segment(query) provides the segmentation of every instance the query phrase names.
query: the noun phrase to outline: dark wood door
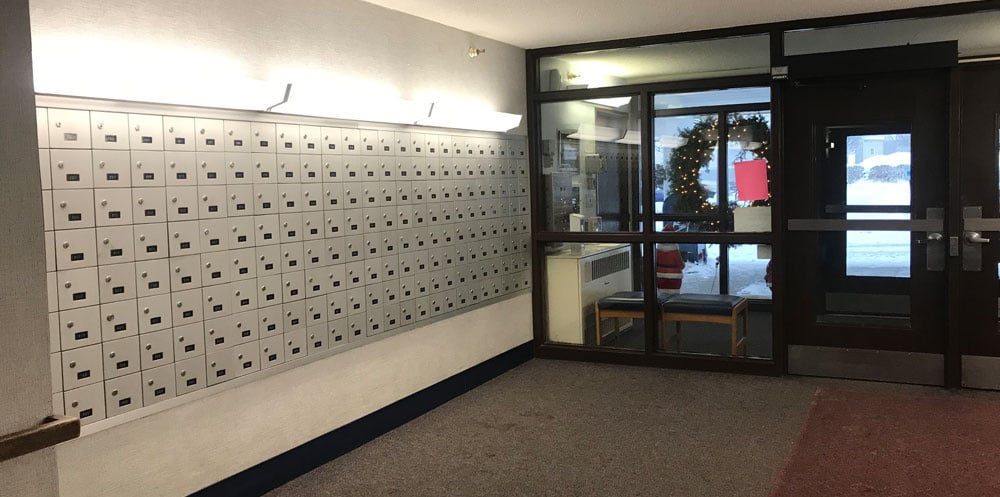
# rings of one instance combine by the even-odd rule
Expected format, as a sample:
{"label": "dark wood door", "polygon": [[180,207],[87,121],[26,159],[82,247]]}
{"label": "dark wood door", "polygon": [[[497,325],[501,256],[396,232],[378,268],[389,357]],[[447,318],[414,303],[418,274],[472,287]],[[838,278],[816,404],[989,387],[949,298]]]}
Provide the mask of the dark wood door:
{"label": "dark wood door", "polygon": [[[961,266],[955,306],[957,327],[961,340],[963,385],[987,388],[1000,388],[1000,331],[998,327],[998,298],[1000,294],[1000,280],[998,276],[998,263],[1000,256],[1000,182],[998,154],[1000,137],[1000,64],[990,63],[964,66],[959,70],[958,79],[961,90],[960,118],[961,124],[959,155],[961,197],[958,203],[963,212],[963,231],[956,233],[961,235]],[[970,241],[975,232],[979,234],[978,243]]]}
{"label": "dark wood door", "polygon": [[[790,82],[785,101],[785,173],[787,278],[785,283],[788,300],[787,328],[789,345],[836,349],[843,351],[859,350],[922,353],[932,366],[931,379],[942,374],[946,324],[946,260],[947,239],[944,222],[948,198],[948,71],[936,70],[818,79]],[[869,355],[873,371],[904,356]],[[852,358],[846,358],[843,367],[850,369]],[[880,377],[866,373],[859,377]]]}

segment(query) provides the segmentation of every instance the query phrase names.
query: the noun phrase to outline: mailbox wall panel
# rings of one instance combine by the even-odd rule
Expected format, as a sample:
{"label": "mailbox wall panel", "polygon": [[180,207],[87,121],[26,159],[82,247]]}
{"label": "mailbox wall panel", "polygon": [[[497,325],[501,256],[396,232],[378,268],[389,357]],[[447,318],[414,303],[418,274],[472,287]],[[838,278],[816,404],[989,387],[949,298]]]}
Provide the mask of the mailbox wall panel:
{"label": "mailbox wall panel", "polygon": [[[37,108],[47,139],[39,141],[46,223],[54,381],[53,389],[65,409],[94,422],[275,367],[309,356],[334,354],[381,336],[406,330],[526,288],[529,254],[527,157],[490,160],[500,149],[498,143],[523,142],[523,138],[427,133],[419,127],[383,129],[309,119],[274,122],[264,113],[203,110],[192,116],[115,104],[116,112],[54,106]],[[482,291],[488,277],[498,282],[496,290]]]}

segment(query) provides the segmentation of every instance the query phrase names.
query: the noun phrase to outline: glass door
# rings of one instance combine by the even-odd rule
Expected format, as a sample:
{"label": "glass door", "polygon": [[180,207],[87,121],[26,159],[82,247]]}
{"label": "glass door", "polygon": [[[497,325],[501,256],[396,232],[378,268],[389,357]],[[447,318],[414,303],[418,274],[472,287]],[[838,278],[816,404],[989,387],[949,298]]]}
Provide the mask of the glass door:
{"label": "glass door", "polygon": [[945,208],[947,204],[947,73],[943,71],[794,81],[786,94],[785,146],[787,219],[786,251],[789,261],[788,294],[798,301],[788,311],[789,371],[795,373],[931,384],[943,384],[946,317],[946,265]]}

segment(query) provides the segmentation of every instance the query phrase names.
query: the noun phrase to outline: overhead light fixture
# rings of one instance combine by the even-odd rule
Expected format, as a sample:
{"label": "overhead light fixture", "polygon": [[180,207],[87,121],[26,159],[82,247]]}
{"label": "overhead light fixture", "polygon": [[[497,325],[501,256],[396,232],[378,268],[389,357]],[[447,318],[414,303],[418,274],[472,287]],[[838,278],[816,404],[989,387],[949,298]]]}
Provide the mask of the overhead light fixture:
{"label": "overhead light fixture", "polygon": [[623,132],[616,128],[598,126],[588,123],[581,123],[578,127],[576,132],[567,135],[567,138],[590,141],[611,142],[616,142],[624,137]]}
{"label": "overhead light fixture", "polygon": [[388,94],[346,95],[338,93],[334,88],[312,84],[308,85],[295,84],[286,103],[273,106],[273,110],[281,113],[349,120],[379,122],[399,124],[409,124],[428,115],[432,104],[428,102],[418,102],[402,99]]}
{"label": "overhead light fixture", "polygon": [[[266,81],[247,78],[244,67],[223,54],[200,51],[194,52],[182,47],[139,41],[123,45],[118,39],[75,35],[45,37],[34,45],[34,84],[36,93],[134,102],[273,112],[349,120],[433,126],[490,131],[507,131],[520,126],[522,115],[482,110],[459,104],[450,107],[434,106],[430,97],[421,101],[404,100],[394,89],[376,81],[356,80],[350,77],[292,67],[274,74]],[[486,50],[470,47],[469,55],[481,56]]]}
{"label": "overhead light fixture", "polygon": [[595,104],[614,108],[618,108],[631,103],[633,97],[613,97],[609,98],[589,99],[584,101]]}
{"label": "overhead light fixture", "polygon": [[634,145],[641,145],[641,133],[636,130],[626,130],[624,137],[615,142],[621,144]]}
{"label": "overhead light fixture", "polygon": [[475,58],[482,54],[486,53],[486,49],[479,49],[473,46],[470,46],[467,52],[468,56],[471,58]]}
{"label": "overhead light fixture", "polygon": [[435,103],[431,105],[429,112],[422,117],[411,122],[416,125],[463,129],[502,132],[506,132],[519,126],[523,117],[519,114],[515,114],[492,111],[460,108],[453,105],[443,105]]}
{"label": "overhead light fixture", "polygon": [[64,33],[42,37],[33,43],[33,72],[35,93],[91,98],[177,105],[262,111],[282,98],[288,79],[276,78],[270,81],[261,81],[247,76],[245,67],[225,54],[206,50],[197,50],[138,39],[123,43],[119,40],[90,33]]}
{"label": "overhead light fixture", "polygon": [[663,136],[657,141],[658,146],[668,148],[677,148],[685,145],[688,143],[688,139],[686,138],[675,136]]}
{"label": "overhead light fixture", "polygon": [[282,98],[287,87],[286,83],[251,80],[195,80],[191,79],[177,80],[150,79],[124,75],[110,78],[66,77],[41,74],[35,76],[35,93],[102,99],[131,101],[136,102],[262,111]]}

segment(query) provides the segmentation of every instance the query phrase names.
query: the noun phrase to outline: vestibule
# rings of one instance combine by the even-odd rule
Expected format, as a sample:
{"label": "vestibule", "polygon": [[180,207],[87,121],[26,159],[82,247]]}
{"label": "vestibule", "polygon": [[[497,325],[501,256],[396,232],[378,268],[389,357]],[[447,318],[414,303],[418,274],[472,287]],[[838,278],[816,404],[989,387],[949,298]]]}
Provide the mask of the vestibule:
{"label": "vestibule", "polygon": [[[998,215],[997,106],[987,89],[997,81],[1000,39],[990,28],[1000,17],[994,2],[961,4],[529,50],[527,60],[532,178],[535,343],[540,357],[769,374],[789,373],[982,388],[1000,387],[996,346],[998,281],[996,272]],[[683,334],[669,320],[669,300],[676,294],[701,297],[707,313],[723,295],[744,298],[749,305],[745,350],[733,347],[728,324],[684,323]],[[598,322],[594,310],[632,291],[626,315]],[[675,251],[680,262],[666,267],[663,254]]]}

